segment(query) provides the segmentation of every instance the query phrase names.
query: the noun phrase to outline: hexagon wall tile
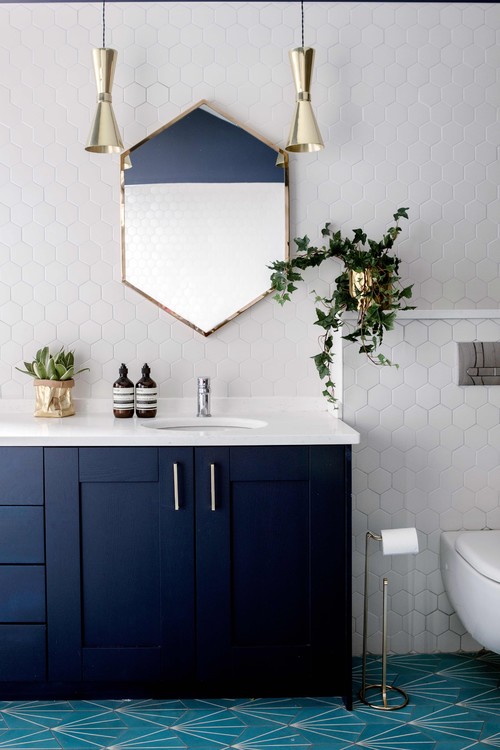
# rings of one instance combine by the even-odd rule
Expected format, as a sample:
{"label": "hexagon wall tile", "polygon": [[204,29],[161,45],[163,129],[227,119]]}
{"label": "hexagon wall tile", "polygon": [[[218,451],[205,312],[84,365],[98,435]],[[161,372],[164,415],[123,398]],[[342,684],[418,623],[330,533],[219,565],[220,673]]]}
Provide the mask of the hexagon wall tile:
{"label": "hexagon wall tile", "polygon": [[[2,398],[31,397],[31,383],[13,368],[44,344],[73,347],[82,365],[91,367],[77,382],[77,397],[107,398],[120,362],[125,360],[134,379],[147,357],[163,397],[193,396],[197,374],[212,374],[214,395],[319,396],[322,390],[310,358],[318,347],[311,290],[327,291],[333,269],[311,272],[285,309],[267,298],[206,340],[120,284],[119,160],[115,156],[89,155],[83,148],[96,102],[90,49],[101,44],[101,5],[73,3],[0,4],[0,325]],[[317,48],[312,97],[326,147],[319,153],[292,156],[290,174],[291,237],[309,235],[315,243],[326,220],[345,232],[362,225],[372,237],[384,230],[397,206],[411,207],[399,244],[404,282],[414,283],[414,301],[420,309],[497,310],[500,302],[500,256],[498,44],[500,4],[309,2],[305,8],[305,42]],[[355,550],[361,550],[366,527],[380,530],[380,524],[420,526],[423,551],[414,561],[380,559],[376,572],[390,571],[395,606],[392,639],[395,650],[443,650],[472,646],[439,588],[438,552],[439,528],[500,526],[499,388],[461,389],[454,385],[454,341],[499,339],[499,323],[485,319],[401,321],[388,339],[387,350],[400,365],[400,370],[377,370],[361,361],[353,346],[346,347],[344,373],[337,356],[335,381],[345,383],[345,418],[362,432],[362,444],[354,455]],[[278,145],[285,143],[295,100],[287,49],[300,44],[299,2],[160,2],[135,4],[115,2],[107,5],[107,43],[119,50],[113,93],[114,107],[126,146],[132,145],[203,97],[212,101]],[[355,624],[360,621],[359,573],[355,578]],[[375,620],[380,608],[375,591],[370,601]],[[355,552],[354,571],[360,571],[360,551]],[[369,642],[377,644],[377,627]]]}

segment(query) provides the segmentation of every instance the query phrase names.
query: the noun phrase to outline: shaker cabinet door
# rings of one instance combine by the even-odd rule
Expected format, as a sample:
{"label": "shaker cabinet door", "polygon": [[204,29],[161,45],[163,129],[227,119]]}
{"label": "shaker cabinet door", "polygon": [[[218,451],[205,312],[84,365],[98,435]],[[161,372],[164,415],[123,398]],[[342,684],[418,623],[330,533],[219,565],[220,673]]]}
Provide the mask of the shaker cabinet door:
{"label": "shaker cabinet door", "polygon": [[[163,684],[189,684],[194,678],[194,574],[192,448],[162,449],[148,448],[115,448],[47,449],[47,550],[50,680],[69,681]],[[69,599],[70,607],[61,596],[61,588]]]}
{"label": "shaker cabinet door", "polygon": [[[350,620],[350,603],[346,594],[348,561],[345,478],[346,472],[344,447],[324,447],[288,446],[284,447],[240,447],[221,449],[198,449],[196,453],[197,499],[197,562],[198,674],[201,685],[214,692],[231,690],[241,694],[280,692],[285,695],[306,691],[347,694],[349,690],[349,666],[344,654],[350,653],[346,622]],[[210,466],[215,466],[216,484],[215,507],[211,500]]]}

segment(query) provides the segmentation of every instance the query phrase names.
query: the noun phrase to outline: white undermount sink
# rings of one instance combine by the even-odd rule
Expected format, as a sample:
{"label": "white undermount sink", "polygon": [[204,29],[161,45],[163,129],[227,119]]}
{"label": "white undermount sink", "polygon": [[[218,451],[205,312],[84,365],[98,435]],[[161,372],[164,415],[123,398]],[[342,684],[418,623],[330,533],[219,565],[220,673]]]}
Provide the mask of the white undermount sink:
{"label": "white undermount sink", "polygon": [[223,431],[227,431],[255,429],[266,427],[268,423],[262,420],[246,418],[230,417],[174,417],[170,418],[163,418],[151,420],[151,422],[142,422],[141,426],[153,429],[192,432]]}

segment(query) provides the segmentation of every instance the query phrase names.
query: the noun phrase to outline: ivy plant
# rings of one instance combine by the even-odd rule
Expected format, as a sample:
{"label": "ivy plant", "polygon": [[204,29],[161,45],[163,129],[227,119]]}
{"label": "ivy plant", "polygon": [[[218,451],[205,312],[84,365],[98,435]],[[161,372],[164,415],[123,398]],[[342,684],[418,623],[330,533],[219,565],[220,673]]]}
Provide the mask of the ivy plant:
{"label": "ivy plant", "polygon": [[336,404],[335,387],[331,377],[333,337],[345,324],[344,315],[348,311],[358,313],[353,331],[342,336],[345,340],[360,344],[359,352],[367,356],[372,363],[382,366],[398,365],[390,361],[379,349],[383,342],[385,331],[393,329],[397,311],[416,309],[406,304],[412,294],[412,285],[403,288],[399,274],[400,259],[393,253],[393,246],[401,231],[400,219],[408,219],[408,208],[401,207],[393,214],[395,224],[388,228],[379,241],[370,239],[362,229],[354,229],[352,238],[342,236],[339,230],[334,232],[328,222],[322,230],[322,235],[326,244],[320,247],[311,246],[309,236],[295,239],[297,253],[292,259],[275,261],[270,265],[272,289],[276,291],[274,298],[281,305],[290,300],[292,294],[297,288],[296,284],[303,280],[301,272],[310,267],[318,266],[326,260],[335,258],[341,261],[344,268],[334,281],[334,288],[331,296],[321,296],[315,292],[316,314],[315,324],[324,330],[320,337],[321,351],[313,357],[319,376],[324,382],[323,394],[329,402]]}

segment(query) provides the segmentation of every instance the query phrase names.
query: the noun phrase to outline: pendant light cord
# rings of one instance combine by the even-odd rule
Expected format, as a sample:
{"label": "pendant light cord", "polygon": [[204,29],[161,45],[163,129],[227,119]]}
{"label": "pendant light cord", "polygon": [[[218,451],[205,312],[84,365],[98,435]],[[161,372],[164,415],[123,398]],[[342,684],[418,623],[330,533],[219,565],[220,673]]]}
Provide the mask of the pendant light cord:
{"label": "pendant light cord", "polygon": [[301,0],[301,19],[302,39],[302,48],[304,48],[304,4],[303,0]]}
{"label": "pendant light cord", "polygon": [[103,34],[102,45],[104,49],[106,47],[105,40],[105,0],[103,0],[102,5],[102,36]]}

